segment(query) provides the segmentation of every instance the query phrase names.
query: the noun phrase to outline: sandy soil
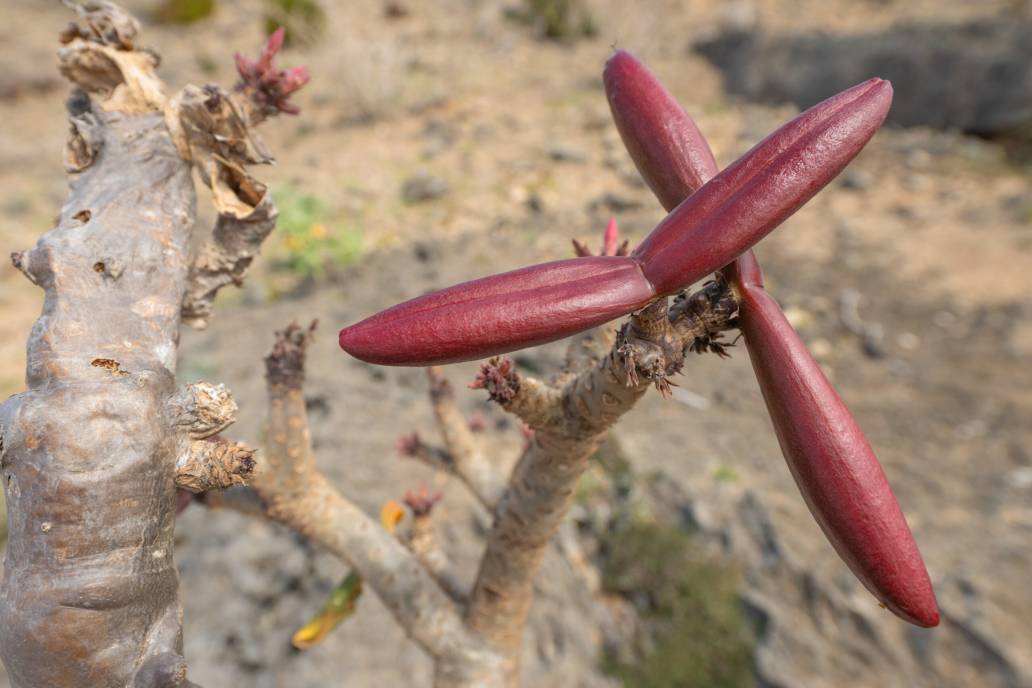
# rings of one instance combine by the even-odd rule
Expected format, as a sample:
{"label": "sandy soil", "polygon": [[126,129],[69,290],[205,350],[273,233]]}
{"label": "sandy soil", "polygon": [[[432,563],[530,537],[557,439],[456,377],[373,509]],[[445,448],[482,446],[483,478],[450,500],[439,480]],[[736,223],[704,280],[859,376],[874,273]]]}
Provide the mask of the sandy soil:
{"label": "sandy soil", "polygon": [[[278,164],[259,174],[275,188],[290,183],[324,200],[339,220],[363,233],[363,259],[292,295],[277,295],[291,278],[261,264],[243,290],[225,298],[209,331],[184,333],[180,377],[226,382],[240,402],[242,418],[233,435],[256,444],[263,410],[261,359],[275,330],[291,320],[319,318],[324,328],[311,360],[315,440],[327,472],[369,510],[432,475],[395,457],[395,438],[409,428],[433,432],[421,371],[373,368],[346,357],[333,344],[335,328],[405,298],[467,278],[569,254],[569,238],[596,239],[612,213],[628,237],[641,238],[663,214],[639,180],[610,121],[599,74],[612,45],[629,48],[648,61],[697,119],[721,162],[726,164],[794,112],[728,101],[715,70],[686,49],[690,41],[716,29],[733,11],[720,2],[595,3],[600,36],[568,47],[537,42],[493,3],[411,1],[408,17],[387,21],[378,2],[333,7],[323,43],[287,53],[287,63],[308,63],[314,81],[301,95],[302,116],[270,123],[263,132]],[[926,558],[950,624],[968,626],[993,642],[1021,679],[1032,675],[1032,594],[1026,584],[1032,533],[1032,207],[1029,170],[1009,166],[996,146],[954,134],[915,129],[882,131],[846,173],[758,248],[769,282],[866,430],[890,477]],[[356,617],[325,646],[298,658],[282,648],[298,617],[315,608],[343,568],[265,526],[192,508],[181,522],[179,559],[185,590],[187,649],[195,679],[205,685],[315,686],[344,675],[346,685],[367,685],[367,676],[407,681],[426,674],[427,659],[405,640],[370,594]],[[743,351],[727,362],[704,356],[687,368],[681,404],[651,395],[619,426],[620,437],[638,467],[670,473],[700,496],[715,491],[717,468],[731,467],[742,485],[762,495],[793,556],[808,561],[820,580],[840,580],[845,570],[811,522],[783,464]],[[61,165],[66,87],[55,74],[55,33],[69,18],[58,4],[5,0],[0,37],[8,47],[0,80],[0,255],[28,247],[48,226],[66,190]],[[170,84],[232,80],[231,51],[251,51],[260,43],[259,3],[223,1],[215,18],[193,27],[147,27],[143,40],[163,54],[162,73]],[[909,20],[961,21],[1009,8],[1009,2],[771,2],[754,3],[755,21],[766,30],[846,32]],[[41,293],[7,264],[0,266],[0,396],[21,389],[25,336],[39,312]],[[461,541],[454,554],[473,571],[476,537],[461,490],[446,485],[451,510],[444,526]],[[421,169],[448,182],[451,191],[434,201],[404,205],[399,196],[403,181]],[[861,319],[881,326],[883,337],[865,351],[841,305],[858,298]],[[546,374],[556,369],[559,347],[524,354]],[[520,439],[512,427],[501,434],[499,451],[515,451]],[[981,686],[977,670],[937,685]],[[458,385],[472,376],[472,364],[450,371]],[[466,407],[495,414],[471,391]],[[966,592],[972,580],[978,592],[977,610]]]}

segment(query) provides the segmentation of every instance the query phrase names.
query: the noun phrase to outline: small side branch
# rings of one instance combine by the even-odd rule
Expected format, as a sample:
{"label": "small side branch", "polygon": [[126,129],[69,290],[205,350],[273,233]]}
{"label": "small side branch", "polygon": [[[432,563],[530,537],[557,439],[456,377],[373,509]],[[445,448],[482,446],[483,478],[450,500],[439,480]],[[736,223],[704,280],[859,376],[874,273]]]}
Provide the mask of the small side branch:
{"label": "small side branch", "polygon": [[522,634],[532,598],[534,577],[547,545],[561,523],[570,504],[577,482],[611,426],[639,400],[652,382],[662,391],[670,387],[668,377],[680,371],[687,351],[707,349],[722,331],[732,327],[736,307],[733,297],[724,282],[712,282],[697,295],[679,298],[668,311],[664,298],[630,318],[619,333],[608,354],[590,368],[566,380],[561,390],[519,376],[507,360],[494,359],[484,366],[478,381],[502,407],[526,421],[533,431],[529,447],[514,470],[508,489],[499,504],[467,612],[468,624],[506,658],[509,684],[517,682]]}
{"label": "small side branch", "polygon": [[468,485],[471,491],[488,509],[492,509],[504,490],[506,475],[503,468],[488,458],[457,405],[453,388],[440,367],[429,367],[427,371],[430,384],[430,396],[436,420],[446,446],[452,472]]}
{"label": "small side branch", "polygon": [[458,578],[451,561],[440,547],[434,534],[432,514],[435,506],[442,497],[441,493],[431,494],[424,485],[418,492],[408,492],[405,496],[405,503],[412,514],[411,527],[405,542],[414,555],[434,577],[453,600],[460,604],[465,604],[468,597],[468,591]]}
{"label": "small side branch", "polygon": [[253,480],[253,488],[265,505],[269,517],[284,524],[330,550],[351,565],[384,602],[407,633],[448,670],[439,674],[439,686],[498,685],[498,660],[466,626],[453,601],[407,548],[334,488],[318,468],[312,451],[302,388],[305,353],[313,335],[314,325],[307,329],[294,325],[277,334],[276,344],[266,360],[269,407],[266,456]]}
{"label": "small side branch", "polygon": [[183,300],[182,317],[187,324],[200,329],[206,326],[217,292],[227,285],[241,286],[245,272],[260,251],[261,244],[275,227],[277,212],[266,187],[246,172],[245,165],[270,163],[272,159],[254,130],[266,118],[280,113],[297,114],[300,110],[289,98],[309,81],[307,68],[278,69],[273,62],[285,39],[282,27],[270,37],[257,61],[238,54],[236,60],[240,80],[231,93],[210,85],[203,88],[188,87],[174,99],[165,117],[183,157],[193,161],[204,183],[211,188],[218,216],[211,239],[203,245],[190,270],[187,290]]}
{"label": "small side branch", "polygon": [[237,419],[238,406],[224,384],[214,385],[203,381],[182,387],[170,400],[168,406],[172,426],[188,434],[191,438],[196,440],[208,438],[222,431]]}
{"label": "small side branch", "polygon": [[183,321],[196,328],[205,327],[212,311],[215,298],[219,290],[228,285],[240,286],[246,271],[260,251],[261,244],[275,227],[277,212],[266,187],[246,171],[246,165],[268,163],[271,158],[253,131],[242,104],[232,95],[213,86],[202,87],[186,87],[173,101],[166,118],[182,155],[193,161],[204,183],[210,187],[218,216],[211,238],[203,244],[191,266],[182,308]]}
{"label": "small side branch", "polygon": [[198,329],[205,328],[213,310],[215,298],[221,289],[230,285],[240,287],[247,270],[260,251],[261,245],[276,226],[277,211],[263,185],[260,185],[260,201],[243,217],[239,218],[229,214],[220,214],[214,227],[211,239],[202,246],[190,270],[188,289],[184,298],[182,313],[184,322]]}

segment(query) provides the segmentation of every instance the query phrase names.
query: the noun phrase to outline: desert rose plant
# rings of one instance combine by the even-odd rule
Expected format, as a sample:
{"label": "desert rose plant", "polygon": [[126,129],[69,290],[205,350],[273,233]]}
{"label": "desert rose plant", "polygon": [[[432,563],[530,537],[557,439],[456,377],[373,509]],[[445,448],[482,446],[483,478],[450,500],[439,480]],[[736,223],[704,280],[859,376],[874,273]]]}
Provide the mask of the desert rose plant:
{"label": "desert rose plant", "polygon": [[[466,283],[395,306],[339,333],[341,346],[355,356],[377,363],[418,365],[479,358],[565,337],[649,305],[717,270],[729,282],[738,314],[734,324],[741,329],[784,455],[806,503],[832,545],[861,582],[890,610],[913,624],[932,627],[939,622],[938,608],[927,571],[902,513],[881,468],[861,430],[777,305],[764,289],[760,268],[750,248],[833,179],[869,140],[887,115],[893,91],[887,82],[874,78],[828,99],[787,123],[719,174],[713,155],[696,125],[642,63],[621,50],[608,63],[603,76],[613,116],[627,148],[645,180],[669,214],[628,257],[586,257],[544,264]],[[674,371],[652,369],[659,380]],[[611,230],[607,230],[606,247],[616,244]]]}
{"label": "desert rose plant", "polygon": [[[0,462],[10,525],[0,600],[0,653],[15,688],[101,686],[188,688],[173,538],[177,513],[192,504],[235,511],[284,525],[345,561],[351,570],[309,622],[290,629],[298,649],[316,645],[352,614],[364,590],[377,595],[408,636],[432,659],[437,688],[517,686],[520,679],[520,652],[536,573],[584,472],[612,426],[653,386],[665,393],[691,351],[727,354],[726,332],[742,332],[784,453],[808,506],[842,559],[885,606],[908,621],[929,627],[939,621],[935,598],[919,553],[877,461],[854,421],[766,290],[750,248],[834,178],[875,134],[891,103],[891,87],[874,78],[803,112],[720,173],[698,128],[648,71],[628,54],[618,51],[605,68],[605,85],[617,126],[641,174],[670,214],[632,251],[611,221],[598,256],[575,241],[577,256],[469,282],[398,305],[339,332],[340,346],[362,360],[389,365],[427,365],[431,404],[445,447],[430,447],[413,434],[398,444],[401,451],[457,478],[495,517],[471,588],[435,539],[433,514],[441,495],[422,488],[384,505],[378,519],[365,513],[322,474],[314,457],[304,393],[306,353],[315,331],[293,323],[278,333],[265,363],[268,401],[264,448],[254,449],[224,437],[239,409],[221,384],[177,385],[175,374],[180,325],[204,327],[214,316],[217,292],[240,283],[278,216],[268,189],[249,169],[272,160],[255,130],[274,115],[300,112],[292,97],[310,78],[305,67],[281,68],[275,64],[285,35],[275,30],[257,59],[236,56],[239,82],[232,88],[186,86],[170,96],[157,73],[158,53],[141,47],[136,19],[108,0],[68,2],[80,19],[61,35],[60,71],[75,86],[68,104],[71,128],[64,161],[72,184],[56,225],[31,249],[12,254],[13,265],[45,292],[44,311],[28,339],[26,391],[0,404]],[[524,423],[526,445],[513,465],[492,456],[481,422],[467,421],[439,364],[487,357],[570,336],[563,373],[550,383],[523,376],[507,358],[490,358],[472,383]],[[195,169],[218,213],[213,229],[194,252]],[[712,273],[718,276],[692,292],[683,290]]]}

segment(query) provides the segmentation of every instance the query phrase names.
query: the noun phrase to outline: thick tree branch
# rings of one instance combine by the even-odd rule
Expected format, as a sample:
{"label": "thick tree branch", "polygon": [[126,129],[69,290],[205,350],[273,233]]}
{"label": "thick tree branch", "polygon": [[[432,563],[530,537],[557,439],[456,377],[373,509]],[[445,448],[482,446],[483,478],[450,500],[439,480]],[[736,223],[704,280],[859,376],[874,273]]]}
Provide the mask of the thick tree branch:
{"label": "thick tree branch", "polygon": [[266,360],[269,403],[266,452],[252,485],[265,504],[269,517],[288,526],[346,560],[386,604],[405,631],[438,661],[438,686],[498,685],[499,661],[465,626],[456,606],[431,575],[401,543],[334,488],[317,467],[312,451],[302,388],[305,352],[313,332],[294,325],[277,334],[276,346]]}
{"label": "thick tree branch", "polygon": [[534,431],[529,447],[514,470],[508,489],[498,506],[467,614],[468,624],[506,657],[510,686],[517,682],[522,634],[532,598],[533,580],[545,549],[567,512],[576,484],[609,428],[638,401],[652,382],[662,391],[669,388],[668,377],[681,369],[687,351],[711,348],[724,330],[732,326],[736,305],[724,282],[712,282],[695,295],[678,299],[668,311],[665,298],[631,317],[620,332],[609,353],[593,367],[568,380],[559,390],[520,377],[508,361],[495,359],[485,365],[478,380],[503,407],[527,421]]}
{"label": "thick tree branch", "polygon": [[17,255],[13,262],[45,292],[43,312],[28,341],[27,391],[4,403],[2,472],[10,523],[3,585],[0,591],[0,651],[14,686],[147,685],[185,685],[176,574],[172,559],[175,489],[174,433],[163,410],[174,389],[179,300],[183,292],[195,201],[189,166],[176,152],[164,123],[153,55],[125,47],[135,30],[118,9],[105,5],[108,30],[98,13],[91,16],[93,27],[71,37],[61,54],[62,72],[83,89],[69,101],[74,132],[65,160],[75,160],[69,196],[55,228],[41,238],[35,248]]}
{"label": "thick tree branch", "polygon": [[[248,176],[243,165],[261,161],[237,145],[223,150],[225,163],[214,166],[182,141],[181,108],[167,101],[156,73],[157,55],[136,45],[137,22],[107,0],[70,3],[82,21],[63,33],[59,69],[76,87],[68,103],[71,131],[64,158],[72,186],[55,228],[41,238],[35,248],[12,255],[14,265],[45,291],[44,309],[28,341],[27,391],[0,405],[0,469],[10,522],[4,579],[0,591],[0,652],[15,688],[56,686],[187,687],[182,651],[180,610],[172,552],[177,483],[197,490],[239,482],[249,472],[252,451],[209,437],[233,420],[232,400],[220,388],[208,386],[211,398],[201,398],[199,386],[176,393],[175,372],[181,308],[186,293],[195,202],[190,163],[195,163],[225,205],[247,205],[260,185]],[[208,131],[218,138],[235,132],[216,127]],[[239,136],[252,140],[246,120]]]}

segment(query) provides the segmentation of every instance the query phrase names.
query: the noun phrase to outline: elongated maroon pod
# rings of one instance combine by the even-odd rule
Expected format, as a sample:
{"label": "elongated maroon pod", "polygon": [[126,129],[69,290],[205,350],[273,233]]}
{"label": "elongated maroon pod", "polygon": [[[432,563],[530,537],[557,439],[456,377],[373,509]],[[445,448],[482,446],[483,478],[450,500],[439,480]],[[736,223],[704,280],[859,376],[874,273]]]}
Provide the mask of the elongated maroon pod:
{"label": "elongated maroon pod", "polygon": [[401,304],[340,332],[340,344],[348,353],[370,362],[397,365],[423,365],[471,360],[560,339],[644,306],[651,298],[670,294],[722,267],[752,246],[833,178],[856,154],[883,120],[891,100],[891,87],[884,81],[872,80],[821,103],[784,126],[674,209],[629,258],[609,264],[587,263],[585,258],[537,266],[471,282]]}
{"label": "elongated maroon pod", "polygon": [[[765,292],[759,263],[750,249],[723,271],[739,294],[742,331],[786,460],[808,507],[837,552],[866,587],[893,612],[916,625],[935,626],[940,616],[934,593],[921,555],[879,464],[857,424],[773,299]],[[607,63],[605,81],[613,115],[624,141],[641,174],[667,210],[681,202],[717,173],[716,165],[708,146],[687,113],[670,97],[653,75],[627,52],[619,52]],[[680,134],[682,141],[668,140]]]}
{"label": "elongated maroon pod", "polygon": [[638,262],[628,257],[607,256],[579,258],[546,263],[468,282],[402,303],[340,331],[340,346],[355,357],[374,363],[390,365],[428,365],[476,359],[557,340],[602,324],[646,305],[655,295]]}
{"label": "elongated maroon pod", "polygon": [[816,105],[776,131],[678,205],[630,255],[641,260],[645,274],[660,295],[670,294],[714,270],[713,265],[725,265],[744,252],[787,218],[835,177],[864,146],[884,120],[891,103],[892,87],[887,81],[872,79]]}
{"label": "elongated maroon pod", "polygon": [[740,327],[784,456],[808,507],[836,551],[865,586],[894,613],[912,623],[926,627],[937,626],[940,617],[935,596],[925,565],[906,521],[872,449],[853,418],[771,296],[764,289],[756,261],[741,261],[734,270],[740,303]]}
{"label": "elongated maroon pod", "polygon": [[603,75],[606,92],[615,124],[627,149],[645,181],[668,212],[716,174],[718,169],[713,154],[695,123],[649,70],[626,50],[618,50],[607,62]]}

